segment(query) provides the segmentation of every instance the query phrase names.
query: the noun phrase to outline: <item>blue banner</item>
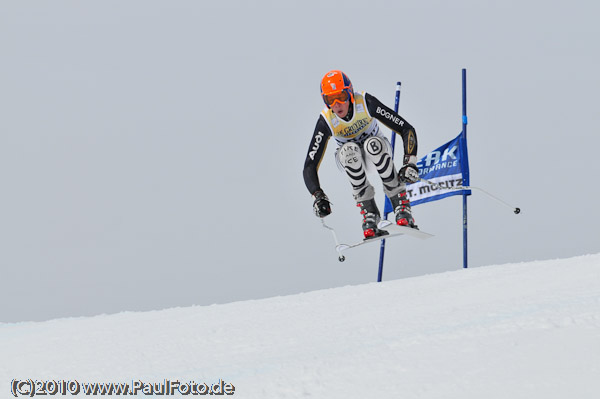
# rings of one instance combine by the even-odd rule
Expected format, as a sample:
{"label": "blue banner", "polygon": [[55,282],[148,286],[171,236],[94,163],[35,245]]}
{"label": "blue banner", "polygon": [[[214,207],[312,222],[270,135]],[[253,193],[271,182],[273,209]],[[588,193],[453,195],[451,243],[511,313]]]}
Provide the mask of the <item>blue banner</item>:
{"label": "blue banner", "polygon": [[[439,200],[450,196],[459,195],[471,195],[471,190],[452,189],[456,187],[469,186],[469,170],[468,155],[466,141],[461,133],[454,139],[434,150],[430,152],[418,161],[417,166],[419,170],[419,174],[421,178],[437,184],[436,187],[424,182],[419,182],[412,184],[407,184],[407,194],[412,206],[428,202]],[[386,210],[391,209],[391,205],[386,197]]]}
{"label": "blue banner", "polygon": [[439,186],[433,186],[424,182],[420,182],[407,185],[407,194],[413,206],[424,203],[438,200],[455,195],[471,195],[471,190],[458,190],[452,188],[465,186],[469,186],[469,170],[468,155],[466,141],[461,133],[457,137],[421,158],[417,164],[420,177],[437,184]]}

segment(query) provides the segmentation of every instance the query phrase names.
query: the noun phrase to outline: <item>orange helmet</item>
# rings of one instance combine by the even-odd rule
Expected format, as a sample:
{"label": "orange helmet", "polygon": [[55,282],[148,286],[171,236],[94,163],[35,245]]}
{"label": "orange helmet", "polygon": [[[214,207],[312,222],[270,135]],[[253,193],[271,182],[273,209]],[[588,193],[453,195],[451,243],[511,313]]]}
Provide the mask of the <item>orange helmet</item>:
{"label": "orange helmet", "polygon": [[338,70],[329,71],[322,79],[320,87],[322,98],[329,109],[336,101],[343,102],[350,100],[353,104],[354,101],[352,84],[349,78],[342,72]]}

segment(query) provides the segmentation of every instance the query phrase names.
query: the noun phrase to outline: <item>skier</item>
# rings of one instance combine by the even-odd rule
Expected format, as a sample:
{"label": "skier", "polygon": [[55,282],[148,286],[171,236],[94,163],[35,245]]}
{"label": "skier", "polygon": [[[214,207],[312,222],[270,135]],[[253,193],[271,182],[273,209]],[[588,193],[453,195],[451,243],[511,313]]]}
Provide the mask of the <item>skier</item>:
{"label": "skier", "polygon": [[[390,200],[394,209],[396,224],[417,228],[412,216],[410,202],[406,194],[406,182],[413,183],[419,180],[417,161],[417,139],[415,129],[404,119],[373,96],[365,92],[355,93],[350,80],[344,73],[338,70],[331,70],[321,80],[321,94],[326,106],[319,116],[308,150],[303,172],[305,183],[314,200],[313,207],[315,215],[322,218],[332,213],[330,201],[319,184],[318,169],[324,155],[329,138],[333,136],[338,145],[335,154],[337,166],[345,172],[351,183],[353,196],[363,216],[362,228],[365,239],[388,234],[377,227],[381,217],[375,201],[375,190],[366,177],[366,166],[368,162],[374,165],[383,183],[383,190]],[[379,121],[402,137],[404,148],[403,165],[397,173],[391,157],[392,151],[390,143],[380,130],[377,121]]]}

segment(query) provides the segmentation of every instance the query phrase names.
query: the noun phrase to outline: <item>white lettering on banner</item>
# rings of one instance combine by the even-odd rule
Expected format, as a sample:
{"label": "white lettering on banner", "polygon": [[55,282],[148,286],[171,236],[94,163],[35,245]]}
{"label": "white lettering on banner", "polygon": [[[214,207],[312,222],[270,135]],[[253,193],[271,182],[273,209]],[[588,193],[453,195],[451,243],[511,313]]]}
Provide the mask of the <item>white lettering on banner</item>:
{"label": "white lettering on banner", "polygon": [[445,162],[449,156],[453,159],[457,159],[457,158],[454,154],[454,152],[459,148],[456,146],[454,146],[450,148],[447,148],[444,152],[442,156],[442,162]]}
{"label": "white lettering on banner", "polygon": [[318,132],[316,136],[315,137],[315,143],[312,148],[312,151],[310,152],[309,153],[310,158],[313,160],[320,146],[321,141],[322,142],[324,134],[322,132]]}
{"label": "white lettering on banner", "polygon": [[376,112],[377,113],[385,117],[385,118],[390,120],[396,124],[400,126],[404,126],[404,121],[400,118],[393,115],[389,112],[385,110],[378,106]]}
{"label": "white lettering on banner", "polygon": [[418,169],[420,170],[420,174],[425,174],[442,169],[456,167],[458,166],[458,160],[454,160],[456,161],[448,162],[441,162],[436,164],[429,168],[426,167]]}
{"label": "white lettering on banner", "polygon": [[[459,147],[455,145],[450,148],[445,149],[443,153],[439,151],[433,151],[427,154],[425,158],[425,167],[428,168],[433,164],[437,164],[440,162],[446,162],[449,157],[455,160],[457,159],[455,153]],[[420,168],[423,168],[418,162],[417,166]],[[447,165],[450,166],[456,166],[455,162],[454,165]],[[426,171],[421,173],[427,173]]]}

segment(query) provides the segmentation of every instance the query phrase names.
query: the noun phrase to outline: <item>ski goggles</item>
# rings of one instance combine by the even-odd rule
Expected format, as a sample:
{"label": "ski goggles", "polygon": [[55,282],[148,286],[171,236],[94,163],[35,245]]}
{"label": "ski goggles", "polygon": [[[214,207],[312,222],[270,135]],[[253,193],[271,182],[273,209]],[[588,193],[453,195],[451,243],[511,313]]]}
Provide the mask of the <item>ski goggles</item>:
{"label": "ski goggles", "polygon": [[328,106],[332,106],[337,102],[344,103],[349,100],[349,95],[346,89],[341,92],[329,95],[323,95],[323,98],[325,102]]}

